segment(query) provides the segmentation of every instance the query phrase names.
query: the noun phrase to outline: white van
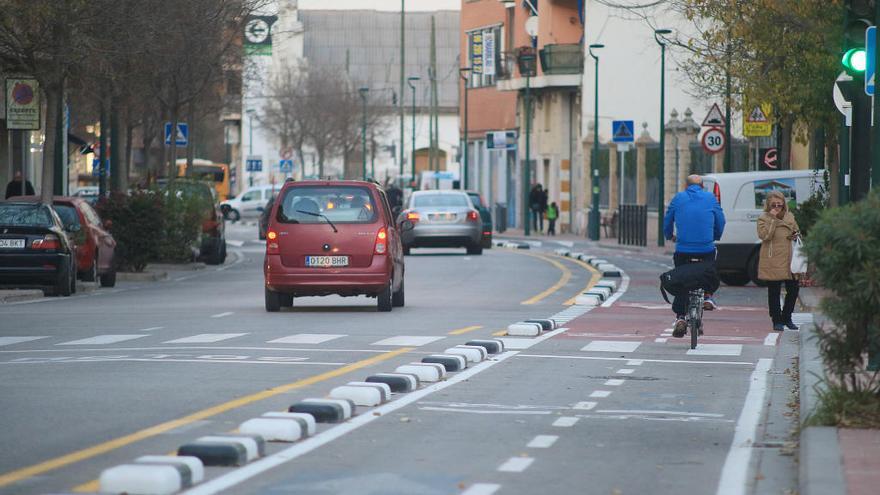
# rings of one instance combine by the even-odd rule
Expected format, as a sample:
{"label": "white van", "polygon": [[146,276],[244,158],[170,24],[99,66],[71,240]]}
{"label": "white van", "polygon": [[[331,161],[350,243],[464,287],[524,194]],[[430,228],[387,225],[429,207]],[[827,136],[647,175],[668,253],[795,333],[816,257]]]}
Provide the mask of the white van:
{"label": "white van", "polygon": [[253,219],[259,217],[266,205],[269,199],[280,191],[283,184],[278,184],[274,185],[269,185],[253,186],[246,189],[238,196],[222,202],[220,206],[225,218],[232,221],[236,221],[243,218],[248,218]]}
{"label": "white van", "polygon": [[760,241],[757,235],[756,222],[763,211],[764,199],[770,190],[780,190],[788,200],[790,209],[806,200],[823,185],[824,170],[787,170],[785,171],[745,172],[710,174],[703,176],[704,188],[715,195],[722,207],[726,220],[726,226],[721,240],[716,243],[718,251],[717,267],[721,280],[728,285],[740,286],[752,281],[758,284],[757,273]]}

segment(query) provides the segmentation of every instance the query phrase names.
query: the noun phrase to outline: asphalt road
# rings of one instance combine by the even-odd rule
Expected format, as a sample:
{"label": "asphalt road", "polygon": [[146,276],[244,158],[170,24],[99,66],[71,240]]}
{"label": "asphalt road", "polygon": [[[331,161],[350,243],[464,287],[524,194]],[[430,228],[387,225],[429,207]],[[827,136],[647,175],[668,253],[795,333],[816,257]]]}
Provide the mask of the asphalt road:
{"label": "asphalt road", "polygon": [[[361,408],[355,418],[340,425],[319,425],[319,434],[306,443],[269,445],[266,458],[241,469],[208,468],[208,482],[193,488],[192,493],[400,494],[583,493],[781,493],[796,486],[796,466],[784,447],[794,420],[786,415],[794,334],[772,335],[763,306],[766,292],[754,287],[722,289],[721,310],[706,316],[707,335],[695,354],[684,341],[667,336],[672,315],[656,293],[657,276],[670,261],[665,257],[633,251],[593,249],[625,270],[625,292],[616,302],[574,318],[565,328],[535,339],[508,340],[508,352],[412,394],[400,394],[379,409]],[[522,318],[546,318],[566,310],[571,298],[599,277],[585,266],[550,252],[561,245],[547,241],[531,250],[490,249],[481,256],[466,256],[462,250],[416,250],[406,261],[406,306],[389,313],[376,313],[374,298],[297,298],[293,309],[270,315],[263,310],[261,249],[252,226],[232,225],[228,230],[232,255],[225,266],[171,273],[167,282],[119,284],[117,288],[74,297],[0,306],[0,408],[3,419],[0,437],[0,493],[92,492],[100,471],[147,454],[166,454],[202,435],[233,431],[241,422],[308,397],[323,397],[335,386],[408,363],[473,338],[491,337]]]}

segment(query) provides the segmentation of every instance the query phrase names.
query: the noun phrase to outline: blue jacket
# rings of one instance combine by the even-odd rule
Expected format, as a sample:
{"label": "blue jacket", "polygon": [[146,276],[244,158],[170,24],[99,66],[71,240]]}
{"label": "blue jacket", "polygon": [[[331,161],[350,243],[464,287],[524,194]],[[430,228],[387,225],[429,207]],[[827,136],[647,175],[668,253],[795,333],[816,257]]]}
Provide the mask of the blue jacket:
{"label": "blue jacket", "polygon": [[691,254],[703,254],[716,251],[714,241],[720,240],[725,226],[725,218],[722,209],[713,194],[703,190],[700,185],[689,185],[686,190],[675,195],[669,205],[664,218],[664,234],[666,239],[671,239],[673,235],[673,224],[677,235],[676,252]]}

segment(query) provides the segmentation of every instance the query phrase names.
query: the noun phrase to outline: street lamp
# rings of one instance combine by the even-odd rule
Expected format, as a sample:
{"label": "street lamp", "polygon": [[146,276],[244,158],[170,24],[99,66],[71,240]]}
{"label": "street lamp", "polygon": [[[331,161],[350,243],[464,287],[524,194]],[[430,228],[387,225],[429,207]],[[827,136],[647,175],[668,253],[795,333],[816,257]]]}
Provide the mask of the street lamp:
{"label": "street lamp", "polygon": [[412,142],[411,159],[411,182],[415,185],[416,163],[416,89],[413,82],[420,80],[420,76],[412,76],[407,78],[407,83],[412,91],[412,134],[411,138]]}
{"label": "street lamp", "polygon": [[590,239],[594,241],[598,241],[600,237],[599,232],[600,223],[599,204],[599,170],[598,166],[599,128],[598,118],[599,112],[598,80],[599,60],[597,55],[593,53],[593,49],[600,49],[606,46],[603,44],[591,44],[589,47],[589,54],[595,61],[594,128],[594,135],[593,144],[591,152],[591,165],[592,205],[589,218],[589,231]]}
{"label": "street lamp", "polygon": [[[255,113],[255,109],[249,109],[245,111],[249,118],[249,148],[248,148],[250,156],[254,156],[253,145],[253,117]],[[249,170],[248,177],[249,186],[253,186],[253,170]]]}
{"label": "street lamp", "polygon": [[462,188],[466,190],[468,187],[468,165],[469,163],[468,152],[468,96],[469,82],[471,67],[459,68],[460,75],[464,86],[464,118],[463,149],[463,171],[461,184]]}
{"label": "street lamp", "polygon": [[362,179],[366,181],[367,169],[367,161],[366,130],[367,122],[366,118],[367,112],[367,100],[366,96],[370,88],[364,87],[359,88],[359,93],[363,103],[362,124]]}
{"label": "street lamp", "polygon": [[662,37],[673,32],[669,29],[655,29],[654,34],[655,40],[661,48],[660,121],[659,135],[660,157],[658,175],[658,191],[659,195],[658,204],[658,237],[657,244],[662,248],[665,244],[665,239],[663,231],[665,202],[665,127],[664,123],[665,113],[665,56],[666,40]]}

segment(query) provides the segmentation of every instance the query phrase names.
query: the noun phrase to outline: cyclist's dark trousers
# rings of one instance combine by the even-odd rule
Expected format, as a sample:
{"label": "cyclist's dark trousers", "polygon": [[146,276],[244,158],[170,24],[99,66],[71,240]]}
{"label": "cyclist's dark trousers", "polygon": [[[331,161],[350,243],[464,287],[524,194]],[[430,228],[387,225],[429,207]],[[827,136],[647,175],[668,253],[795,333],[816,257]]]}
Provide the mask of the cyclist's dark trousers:
{"label": "cyclist's dark trousers", "polygon": [[[797,280],[781,280],[779,281],[766,281],[768,288],[768,303],[770,315],[774,324],[785,323],[791,320],[793,311],[798,297],[799,289],[799,284]],[[780,311],[780,295],[781,287],[784,282],[786,289],[786,294],[783,307]]]}
{"label": "cyclist's dark trousers", "polygon": [[[714,262],[716,258],[716,251],[699,254],[683,253],[675,252],[673,258],[675,267],[677,267],[687,263],[691,260],[698,259],[705,261]],[[674,298],[672,308],[676,316],[682,316],[687,313],[688,293],[682,294],[674,294]],[[777,291],[777,301],[779,294]]]}

